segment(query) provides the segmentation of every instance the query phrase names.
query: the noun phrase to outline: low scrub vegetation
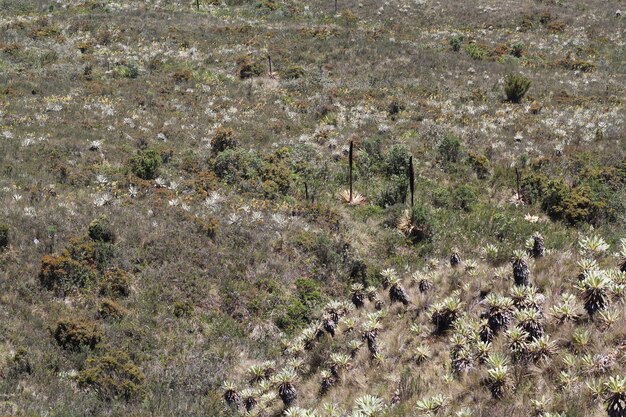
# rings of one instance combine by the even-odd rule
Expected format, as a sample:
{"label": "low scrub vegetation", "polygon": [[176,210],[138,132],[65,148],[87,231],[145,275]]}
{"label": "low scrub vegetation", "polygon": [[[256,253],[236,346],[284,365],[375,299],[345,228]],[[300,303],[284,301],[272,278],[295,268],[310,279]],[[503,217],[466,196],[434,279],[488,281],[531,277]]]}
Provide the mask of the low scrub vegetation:
{"label": "low scrub vegetation", "polygon": [[619,1],[468,2],[395,0],[385,1],[204,0],[116,1],[0,0],[0,416],[279,416],[358,417],[443,416],[624,417],[625,390],[626,158],[624,20]]}

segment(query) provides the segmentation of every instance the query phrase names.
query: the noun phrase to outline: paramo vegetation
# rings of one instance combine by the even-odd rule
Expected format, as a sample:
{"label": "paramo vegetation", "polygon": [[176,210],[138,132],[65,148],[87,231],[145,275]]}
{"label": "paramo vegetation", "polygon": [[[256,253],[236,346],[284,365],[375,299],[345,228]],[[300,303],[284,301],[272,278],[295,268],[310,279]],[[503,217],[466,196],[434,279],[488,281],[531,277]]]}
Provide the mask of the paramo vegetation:
{"label": "paramo vegetation", "polygon": [[0,0],[0,416],[377,416],[625,417],[626,413],[626,163],[624,6],[619,0],[523,1],[335,0],[117,0]]}

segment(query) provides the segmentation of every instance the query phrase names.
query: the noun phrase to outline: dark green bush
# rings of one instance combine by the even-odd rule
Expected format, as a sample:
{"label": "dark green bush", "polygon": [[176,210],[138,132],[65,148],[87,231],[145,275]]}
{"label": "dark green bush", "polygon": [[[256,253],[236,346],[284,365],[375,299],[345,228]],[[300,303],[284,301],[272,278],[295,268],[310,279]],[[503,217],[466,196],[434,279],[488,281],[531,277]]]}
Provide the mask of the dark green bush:
{"label": "dark green bush", "polygon": [[306,278],[301,278],[296,280],[295,284],[297,289],[298,296],[303,303],[308,306],[313,307],[319,304],[322,300],[321,286],[318,282],[312,279]]}
{"label": "dark green bush", "polygon": [[446,164],[451,163],[455,163],[459,161],[461,156],[461,145],[459,139],[452,135],[446,135],[440,143],[438,148],[441,160]]}
{"label": "dark green bush", "polygon": [[520,185],[521,196],[526,203],[533,204],[539,201],[543,198],[545,188],[548,181],[548,179],[545,175],[535,172],[525,175],[522,179]]}
{"label": "dark green bush", "polygon": [[197,227],[200,233],[201,233],[212,239],[215,238],[219,230],[219,221],[216,217],[200,218],[193,215],[193,220]]}
{"label": "dark green bush", "polygon": [[555,220],[563,220],[568,223],[574,225],[585,222],[593,222],[594,206],[596,203],[592,202],[588,196],[589,190],[585,187],[570,188],[560,179],[556,179],[548,182],[544,191],[544,197],[542,201],[542,209],[551,217]]}
{"label": "dark green bush", "polygon": [[373,164],[378,164],[383,159],[381,139],[380,137],[371,137],[363,140],[362,146],[365,151],[370,159],[371,159]]}
{"label": "dark green bush", "polygon": [[449,43],[451,47],[454,52],[458,52],[461,48],[464,39],[462,35],[455,35],[449,38]]}
{"label": "dark green bush", "polygon": [[85,236],[86,237],[74,237],[69,240],[64,252],[68,254],[68,256],[75,260],[83,263],[90,268],[94,268],[101,272],[105,270],[110,260],[114,257],[115,247],[113,244],[106,242],[93,240]]}
{"label": "dark green bush", "polygon": [[234,132],[232,129],[220,127],[215,132],[211,141],[211,146],[212,151],[216,154],[222,152],[227,149],[231,149],[237,147],[238,143],[234,136]]}
{"label": "dark green bush", "polygon": [[262,188],[264,193],[267,198],[273,198],[279,195],[284,195],[290,190],[293,173],[289,165],[288,160],[289,152],[285,149],[280,149],[273,153],[265,156],[259,173],[263,181]]}
{"label": "dark green bush", "polygon": [[521,182],[522,197],[529,203],[539,203],[543,211],[555,220],[561,220],[572,225],[583,223],[600,224],[606,221],[615,221],[617,214],[623,211],[623,202],[620,198],[624,186],[618,171],[608,167],[598,170],[585,164],[580,170],[580,176],[577,180],[577,185],[573,187],[568,186],[562,178],[549,179],[547,175],[537,172],[533,172],[524,176]]}
{"label": "dark green bush", "polygon": [[505,81],[504,90],[508,101],[515,103],[519,103],[530,88],[531,82],[528,78],[522,75],[514,74],[510,74],[505,77]]}
{"label": "dark green bush", "polygon": [[521,42],[517,42],[512,45],[510,49],[510,54],[515,57],[520,58],[521,58],[524,52],[524,49],[525,45]]}
{"label": "dark green bush", "polygon": [[57,322],[53,335],[58,345],[67,350],[78,350],[84,347],[92,349],[102,340],[102,333],[95,323],[79,319],[65,319]]}
{"label": "dark green bush", "polygon": [[384,169],[387,176],[389,179],[393,176],[405,176],[407,175],[410,153],[405,144],[394,144],[389,150],[385,156],[384,163]]}
{"label": "dark green bush", "polygon": [[152,180],[158,176],[158,170],[162,162],[161,156],[154,150],[149,149],[147,150],[142,150],[138,151],[137,155],[131,159],[131,168],[133,173],[140,178],[146,180]]}
{"label": "dark green bush", "polygon": [[448,208],[452,207],[452,196],[451,191],[444,187],[433,187],[431,193],[432,203],[435,207],[440,208]]}
{"label": "dark green bush", "polygon": [[175,317],[179,318],[183,318],[190,317],[193,311],[193,304],[187,301],[176,301],[173,305],[172,310]]}
{"label": "dark green bush", "polygon": [[316,309],[323,301],[323,297],[320,284],[315,280],[307,278],[300,278],[295,281],[297,297],[290,297],[282,313],[276,320],[276,325],[284,331],[288,333],[292,333],[312,322]]}
{"label": "dark green bush", "polygon": [[101,216],[91,222],[88,228],[88,233],[90,238],[95,241],[109,243],[113,243],[115,240],[115,234],[111,227],[111,224],[106,216]]}
{"label": "dark green bush", "polygon": [[8,247],[9,241],[9,229],[8,225],[4,224],[0,224],[0,250],[4,249],[4,248]]}
{"label": "dark green bush", "polygon": [[469,185],[465,184],[455,187],[452,193],[453,208],[462,210],[468,212],[472,210],[473,205],[477,202],[478,198],[475,189]]}
{"label": "dark green bush", "polygon": [[90,389],[98,393],[99,396],[107,400],[120,399],[128,401],[142,398],[145,393],[144,385],[145,377],[139,368],[133,363],[128,355],[124,352],[119,351],[110,353],[100,357],[86,359],[85,369],[78,373],[77,380],[79,387]]}
{"label": "dark green bush", "polygon": [[263,72],[263,67],[262,63],[251,58],[246,56],[241,58],[237,62],[239,68],[238,72],[241,79],[246,79],[260,76]]}
{"label": "dark green bush", "polygon": [[381,207],[384,208],[405,202],[407,198],[409,182],[407,175],[393,175],[385,185],[383,189],[376,199],[376,204]]}
{"label": "dark green bush", "polygon": [[126,78],[133,79],[138,77],[139,71],[138,67],[134,64],[130,63],[122,63],[117,65],[113,69],[113,74],[118,78]]}
{"label": "dark green bush", "polygon": [[305,326],[310,323],[312,312],[302,302],[302,301],[296,298],[292,298],[288,305],[285,308],[282,314],[277,317],[275,321],[277,327],[287,333],[292,333]]}
{"label": "dark green bush", "polygon": [[260,9],[265,9],[269,11],[273,11],[278,10],[279,6],[276,1],[272,0],[260,0],[256,2],[256,7]]}
{"label": "dark green bush", "polygon": [[9,365],[9,372],[14,375],[28,374],[32,374],[33,370],[33,367],[31,363],[29,352],[23,347],[19,347],[15,352],[11,361]]}
{"label": "dark green bush", "polygon": [[217,176],[229,183],[238,183],[242,180],[249,180],[258,177],[258,173],[262,165],[262,161],[259,157],[256,152],[246,150],[239,148],[227,149],[217,155],[214,162],[214,171]]}
{"label": "dark green bush", "polygon": [[388,113],[392,120],[395,120],[396,116],[402,111],[406,108],[405,107],[404,104],[397,99],[393,99],[389,104],[387,108]]}
{"label": "dark green bush", "polygon": [[413,227],[411,233],[407,236],[415,243],[427,242],[431,241],[435,233],[434,226],[430,211],[425,205],[415,205],[410,212],[410,220]]}

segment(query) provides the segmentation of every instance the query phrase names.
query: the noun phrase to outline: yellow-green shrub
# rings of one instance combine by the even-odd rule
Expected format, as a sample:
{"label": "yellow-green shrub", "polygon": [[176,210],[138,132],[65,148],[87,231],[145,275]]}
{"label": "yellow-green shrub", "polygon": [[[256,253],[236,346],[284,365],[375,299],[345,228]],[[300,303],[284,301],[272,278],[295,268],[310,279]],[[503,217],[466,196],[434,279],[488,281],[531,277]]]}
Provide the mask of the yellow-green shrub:
{"label": "yellow-green shrub", "polygon": [[95,271],[88,265],[83,262],[78,261],[69,256],[69,252],[65,251],[59,255],[46,255],[42,258],[41,267],[39,274],[39,281],[42,286],[47,289],[65,295],[73,290],[84,287],[95,279]]}
{"label": "yellow-green shrub", "polygon": [[130,294],[131,278],[130,274],[123,270],[118,268],[114,268],[105,272],[103,279],[100,286],[100,294],[105,296],[114,297],[125,297]]}
{"label": "yellow-green shrub", "polygon": [[57,323],[53,335],[55,340],[63,349],[72,350],[78,350],[85,346],[92,349],[102,340],[102,333],[95,323],[84,320],[71,318],[60,320]]}
{"label": "yellow-green shrub", "polygon": [[101,397],[108,400],[115,399],[122,399],[127,401],[141,398],[145,393],[143,385],[145,380],[145,376],[141,371],[131,360],[127,353],[121,351],[117,351],[98,357],[94,357],[87,359],[85,369],[78,374],[77,379],[79,387],[93,390],[98,393]]}

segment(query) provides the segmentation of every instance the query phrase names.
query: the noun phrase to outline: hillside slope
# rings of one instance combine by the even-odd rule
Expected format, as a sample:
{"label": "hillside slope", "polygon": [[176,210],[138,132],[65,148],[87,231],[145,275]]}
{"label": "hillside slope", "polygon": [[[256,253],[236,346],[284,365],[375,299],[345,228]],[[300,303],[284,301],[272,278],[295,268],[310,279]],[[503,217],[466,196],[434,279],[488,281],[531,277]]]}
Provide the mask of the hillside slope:
{"label": "hillside slope", "polygon": [[[278,377],[249,387],[249,366],[270,363],[275,372],[298,367],[293,385],[298,396],[289,413],[308,408],[324,416],[324,404],[334,404],[344,413],[355,411],[360,397],[384,405],[383,415],[419,415],[418,402],[442,393],[445,415],[469,410],[475,415],[529,415],[543,395],[547,412],[578,416],[605,415],[606,401],[619,399],[624,366],[623,281],[618,253],[626,234],[625,21],[622,1],[390,1],[198,0],[102,1],[0,0],[0,416],[230,415],[245,412],[244,394],[263,403],[252,413],[282,414],[284,405],[278,397]],[[504,328],[489,344],[478,344],[486,299],[495,296],[533,305],[507,307],[510,331],[532,317],[545,335],[524,336],[528,345],[545,343],[546,354],[512,358]],[[350,302],[354,284],[373,289],[370,296],[386,303],[342,311],[334,339],[325,333],[305,351],[284,350],[324,318],[324,308],[334,300]],[[360,340],[369,320],[381,352],[372,359],[366,342],[320,396],[321,371],[329,371],[330,353],[347,355],[351,340]],[[528,262],[532,291],[513,285],[511,261],[537,232],[543,237],[547,254]],[[447,300],[453,306],[460,300],[455,328],[437,331],[430,309]],[[402,280],[408,304],[391,304],[384,283],[392,268]],[[598,285],[593,315],[584,310],[586,285]],[[484,380],[496,366],[503,375],[502,395]],[[566,321],[552,310],[566,300],[574,312]],[[453,252],[463,260],[455,269],[448,265]],[[433,284],[427,292],[419,291],[422,278]],[[489,363],[481,349],[499,353]],[[594,272],[578,280],[583,268]],[[343,334],[353,319],[354,331]]]}

